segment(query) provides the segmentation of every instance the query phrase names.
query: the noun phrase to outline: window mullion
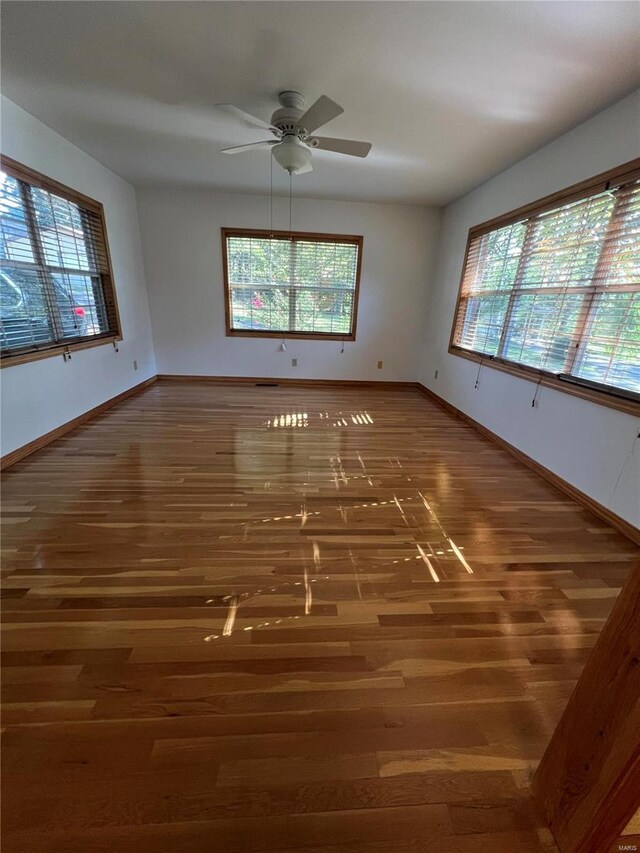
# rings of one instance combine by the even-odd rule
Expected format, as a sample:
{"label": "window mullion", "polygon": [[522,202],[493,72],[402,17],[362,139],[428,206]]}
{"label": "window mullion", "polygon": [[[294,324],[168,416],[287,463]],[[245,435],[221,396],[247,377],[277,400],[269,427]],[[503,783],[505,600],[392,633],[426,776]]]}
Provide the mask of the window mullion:
{"label": "window mullion", "polygon": [[499,358],[503,356],[508,338],[508,332],[512,317],[516,299],[520,295],[524,273],[533,239],[535,227],[535,219],[530,219],[527,222],[522,249],[512,287],[511,288],[500,339],[496,354]]}
{"label": "window mullion", "polygon": [[613,259],[613,254],[609,250],[610,245],[615,242],[623,197],[623,193],[617,192],[613,209],[604,235],[587,294],[585,294],[572,336],[563,370],[564,374],[572,374],[581,353],[584,349],[588,332],[597,309],[598,301],[597,296],[601,289],[600,285],[606,278]]}
{"label": "window mullion", "polygon": [[45,251],[41,241],[30,185],[22,181],[18,181],[25,210],[25,214],[30,242],[35,262],[41,274],[45,301],[54,336],[55,342],[61,342],[63,338],[63,329],[56,298],[55,289],[52,277],[47,267]]}

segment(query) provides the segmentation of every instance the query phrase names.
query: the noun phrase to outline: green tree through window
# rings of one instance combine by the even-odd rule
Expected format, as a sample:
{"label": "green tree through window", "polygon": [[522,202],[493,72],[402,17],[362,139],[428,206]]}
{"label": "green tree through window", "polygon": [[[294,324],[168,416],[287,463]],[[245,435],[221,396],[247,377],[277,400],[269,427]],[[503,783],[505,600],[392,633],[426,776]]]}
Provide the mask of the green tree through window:
{"label": "green tree through window", "polygon": [[456,347],[506,362],[640,394],[640,181],[635,180],[591,195],[470,237],[452,343]]}
{"label": "green tree through window", "polygon": [[229,333],[305,335],[351,338],[355,335],[355,318],[362,238],[325,235],[233,231],[224,228],[223,237],[225,252],[225,280],[228,303]]}

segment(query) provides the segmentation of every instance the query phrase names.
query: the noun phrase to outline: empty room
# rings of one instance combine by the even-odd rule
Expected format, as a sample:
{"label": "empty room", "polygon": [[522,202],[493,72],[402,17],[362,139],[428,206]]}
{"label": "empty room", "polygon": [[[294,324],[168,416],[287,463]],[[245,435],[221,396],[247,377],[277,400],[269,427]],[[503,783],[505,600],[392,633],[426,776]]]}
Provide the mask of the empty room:
{"label": "empty room", "polygon": [[6,853],[610,853],[640,850],[640,2],[348,1],[7,0],[1,4],[0,174],[2,846]]}

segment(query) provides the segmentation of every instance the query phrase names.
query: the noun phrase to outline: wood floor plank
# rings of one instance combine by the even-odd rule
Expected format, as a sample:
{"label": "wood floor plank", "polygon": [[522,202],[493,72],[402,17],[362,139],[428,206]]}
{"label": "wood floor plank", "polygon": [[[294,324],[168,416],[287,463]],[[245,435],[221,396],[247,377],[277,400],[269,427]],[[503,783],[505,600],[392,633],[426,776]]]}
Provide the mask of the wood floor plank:
{"label": "wood floor plank", "polygon": [[[161,853],[184,849],[194,853],[417,853],[556,853],[530,802],[529,780],[639,549],[474,431],[410,389],[218,386],[187,382],[157,383],[9,469],[2,477],[3,841],[10,853]],[[352,422],[350,414],[367,412],[365,423]]]}

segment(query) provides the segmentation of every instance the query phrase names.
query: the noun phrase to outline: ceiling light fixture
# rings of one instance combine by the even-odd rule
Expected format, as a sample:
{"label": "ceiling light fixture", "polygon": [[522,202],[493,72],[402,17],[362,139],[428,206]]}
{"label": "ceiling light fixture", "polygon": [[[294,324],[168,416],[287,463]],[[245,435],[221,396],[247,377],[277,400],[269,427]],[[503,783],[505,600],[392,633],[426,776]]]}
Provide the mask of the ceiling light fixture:
{"label": "ceiling light fixture", "polygon": [[312,170],[311,161],[312,157],[311,150],[296,136],[292,134],[284,137],[280,144],[273,147],[272,152],[273,156],[282,168],[286,170],[290,175],[297,174],[302,174]]}

